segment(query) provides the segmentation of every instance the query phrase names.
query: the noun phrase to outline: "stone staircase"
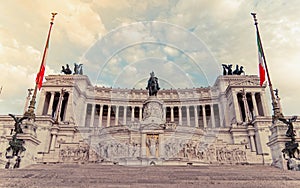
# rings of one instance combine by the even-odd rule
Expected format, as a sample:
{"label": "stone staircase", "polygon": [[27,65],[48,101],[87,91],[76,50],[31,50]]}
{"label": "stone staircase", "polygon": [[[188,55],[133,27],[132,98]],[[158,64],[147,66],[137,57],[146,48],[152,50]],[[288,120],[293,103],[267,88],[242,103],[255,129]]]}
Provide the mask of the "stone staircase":
{"label": "stone staircase", "polygon": [[44,188],[49,187],[138,187],[165,187],[220,187],[224,188],[228,187],[232,188],[253,187],[272,187],[276,188],[285,187],[300,187],[300,172],[290,171],[284,171],[270,166],[252,165],[242,165],[200,166],[155,166],[139,167],[112,165],[90,164],[40,164],[32,165],[25,169],[0,169],[0,187],[40,187]]}

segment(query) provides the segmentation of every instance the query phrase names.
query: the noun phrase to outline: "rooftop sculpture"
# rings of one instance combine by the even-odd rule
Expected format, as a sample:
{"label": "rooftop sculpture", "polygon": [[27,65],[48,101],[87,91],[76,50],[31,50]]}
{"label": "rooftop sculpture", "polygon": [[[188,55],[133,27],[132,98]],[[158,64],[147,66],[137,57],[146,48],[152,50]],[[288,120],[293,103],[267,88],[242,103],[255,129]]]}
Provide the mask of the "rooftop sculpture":
{"label": "rooftop sculpture", "polygon": [[227,64],[229,65],[223,64],[222,63],[223,71],[223,75],[238,75],[245,74],[244,70],[242,69],[245,67],[241,66],[239,68],[239,65],[236,65],[236,68],[233,72],[232,69],[232,64]]}
{"label": "rooftop sculpture", "polygon": [[71,68],[70,70],[68,63],[67,65],[66,63],[66,69],[63,65],[62,68],[61,72],[65,73],[66,74],[72,74]]}
{"label": "rooftop sculpture", "polygon": [[[75,75],[79,75],[77,74],[82,75],[83,73],[83,64],[80,64],[74,63],[74,70],[73,74]],[[68,64],[66,64],[66,69],[65,66],[62,66],[62,68],[61,72],[62,72],[67,75],[68,75],[72,74],[72,70],[70,69]]]}

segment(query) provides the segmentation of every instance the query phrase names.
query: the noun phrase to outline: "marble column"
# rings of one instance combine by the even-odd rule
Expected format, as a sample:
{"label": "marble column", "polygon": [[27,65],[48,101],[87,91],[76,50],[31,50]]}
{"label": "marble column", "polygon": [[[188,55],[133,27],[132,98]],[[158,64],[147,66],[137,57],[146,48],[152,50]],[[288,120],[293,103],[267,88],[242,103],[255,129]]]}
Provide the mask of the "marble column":
{"label": "marble column", "polygon": [[57,140],[58,128],[59,127],[55,126],[50,129],[52,129],[51,132],[52,137],[50,145],[50,150],[53,150],[51,151],[55,150],[56,140]]}
{"label": "marble column", "polygon": [[131,109],[131,122],[134,122],[134,114],[135,106],[132,106]]}
{"label": "marble column", "polygon": [[251,149],[252,152],[255,152],[256,150],[255,142],[254,137],[255,134],[254,129],[252,130],[248,130],[248,134],[250,139]]}
{"label": "marble column", "polygon": [[163,109],[163,120],[166,121],[166,106],[164,106]]}
{"label": "marble column", "polygon": [[[46,90],[42,90],[40,94],[39,102],[37,108],[36,107],[36,112],[37,114],[42,113],[40,114],[45,115],[47,114],[47,110],[45,113],[44,110],[46,106],[46,99],[47,93],[51,93],[49,92],[44,91]],[[28,109],[28,108],[30,101],[32,93],[32,90],[30,89],[28,89],[28,95],[27,95],[24,107],[23,113],[25,113]],[[49,103],[47,107],[49,108]],[[51,98],[51,95],[50,96]]]}
{"label": "marble column", "polygon": [[90,122],[90,126],[88,127],[93,127],[94,126],[94,122],[95,108],[95,103],[92,103],[91,117]]}
{"label": "marble column", "polygon": [[256,151],[254,137],[252,136],[250,136],[251,150],[253,152],[255,152]]}
{"label": "marble column", "polygon": [[222,94],[219,107],[220,111],[220,118],[223,118],[221,119],[220,120],[221,125],[222,127],[222,123],[224,128],[225,127],[229,125],[230,125],[229,118],[229,106],[227,104],[227,98],[223,95]]}
{"label": "marble column", "polygon": [[265,116],[266,116],[271,113],[269,113],[269,108],[267,106],[266,102],[265,93],[263,92],[261,92],[260,95],[261,100],[263,109],[262,109],[264,117]]}
{"label": "marble column", "polygon": [[236,121],[237,123],[242,122],[241,115],[241,113],[239,105],[237,96],[237,92],[234,92],[232,93],[233,97],[232,95],[233,99],[233,103],[235,112]]}
{"label": "marble column", "polygon": [[174,122],[174,107],[172,106],[170,107],[171,111],[171,122]]}
{"label": "marble column", "polygon": [[124,110],[123,119],[123,124],[126,125],[127,124],[126,120],[127,114],[127,106],[124,106]]}
{"label": "marble column", "polygon": [[50,92],[51,94],[50,99],[49,106],[47,110],[47,113],[46,114],[51,116],[52,114],[53,103],[54,101],[55,92]]}
{"label": "marble column", "polygon": [[103,111],[103,104],[100,104],[100,108],[99,117],[99,127],[102,127]]}
{"label": "marble column", "polygon": [[224,121],[225,117],[222,109],[222,104],[220,104],[222,103],[218,104],[219,115],[219,119],[220,127],[225,127],[225,125]]}
{"label": "marble column", "polygon": [[139,120],[141,123],[142,119],[142,106],[140,106],[139,109]]}
{"label": "marble column", "polygon": [[83,112],[82,121],[82,125],[85,127],[87,127],[86,123],[87,113],[87,109],[88,103],[85,103]]}
{"label": "marble column", "polygon": [[245,91],[243,94],[243,99],[242,97],[243,101],[245,114],[245,122],[250,122],[252,118],[251,115],[248,102],[247,99],[247,94]]}
{"label": "marble column", "polygon": [[205,104],[201,105],[202,109],[203,121],[204,128],[207,128],[207,122],[206,118],[205,105],[203,105]]}
{"label": "marble column", "polygon": [[73,99],[73,95],[72,91],[66,91],[67,94],[68,92],[68,96],[67,101],[63,110],[64,110],[64,117],[63,117],[66,122],[66,120],[69,121],[72,116],[73,118],[73,114],[69,112],[73,112],[73,108],[72,103]]}
{"label": "marble column", "polygon": [[106,127],[110,127],[110,123],[111,113],[111,105],[108,105],[108,110],[107,119],[107,123]]}
{"label": "marble column", "polygon": [[64,91],[66,91],[62,89],[61,93],[60,94],[59,100],[57,106],[55,114],[55,121],[61,121],[60,115],[61,113],[62,102],[64,98]]}
{"label": "marble column", "polygon": [[189,106],[186,106],[187,122],[187,126],[190,126],[190,115]]}
{"label": "marble column", "polygon": [[178,106],[179,116],[179,125],[182,125],[182,107],[180,106]]}
{"label": "marble column", "polygon": [[255,97],[255,93],[253,91],[251,94],[253,106],[253,114],[254,116],[258,116],[258,110],[256,101]]}
{"label": "marble column", "polygon": [[56,141],[57,135],[56,134],[52,134],[51,145],[50,149],[52,152],[55,148]]}
{"label": "marble column", "polygon": [[115,126],[117,126],[119,121],[119,106],[116,106],[115,120]]}
{"label": "marble column", "polygon": [[215,128],[215,122],[214,111],[213,104],[210,104],[211,116],[212,129],[213,128]]}
{"label": "marble column", "polygon": [[197,109],[197,105],[194,106],[194,111],[195,123],[195,127],[199,127],[198,122],[198,116]]}

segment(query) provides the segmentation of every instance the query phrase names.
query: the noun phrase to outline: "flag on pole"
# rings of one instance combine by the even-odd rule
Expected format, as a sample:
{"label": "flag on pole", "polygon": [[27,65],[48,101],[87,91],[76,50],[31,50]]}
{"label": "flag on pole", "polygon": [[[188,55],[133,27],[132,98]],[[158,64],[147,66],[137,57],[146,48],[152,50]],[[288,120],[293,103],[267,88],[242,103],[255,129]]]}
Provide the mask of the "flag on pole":
{"label": "flag on pole", "polygon": [[50,34],[52,27],[53,23],[51,20],[51,23],[47,39],[46,44],[43,55],[42,60],[42,61],[39,72],[38,73],[36,78],[36,82],[37,88],[40,90],[41,89],[44,76],[46,63],[46,58],[49,46]]}
{"label": "flag on pole", "polygon": [[265,81],[265,69],[264,67],[265,61],[263,57],[263,52],[261,43],[259,35],[259,33],[257,33],[257,39],[258,51],[259,67],[259,72],[260,82],[260,86],[262,86]]}
{"label": "flag on pole", "polygon": [[39,90],[41,89],[44,75],[45,71],[45,62],[43,62],[39,71],[36,78],[36,83]]}

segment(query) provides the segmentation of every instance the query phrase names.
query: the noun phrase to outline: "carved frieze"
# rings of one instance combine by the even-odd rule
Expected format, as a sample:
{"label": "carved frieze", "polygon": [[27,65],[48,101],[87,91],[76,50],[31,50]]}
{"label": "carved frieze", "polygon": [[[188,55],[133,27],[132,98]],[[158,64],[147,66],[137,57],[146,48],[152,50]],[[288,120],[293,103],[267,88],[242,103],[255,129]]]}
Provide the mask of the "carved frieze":
{"label": "carved frieze", "polygon": [[86,144],[82,145],[74,146],[67,146],[60,149],[59,154],[59,160],[62,162],[82,162],[86,161],[86,163],[89,159],[89,146]]}
{"label": "carved frieze", "polygon": [[208,163],[238,163],[247,162],[245,147],[242,145],[234,145],[236,146],[228,145],[209,145],[196,141],[189,141],[181,140],[180,142],[173,140],[175,141],[168,142],[164,145],[165,157],[166,159],[177,158],[185,158],[192,161],[200,161]]}

